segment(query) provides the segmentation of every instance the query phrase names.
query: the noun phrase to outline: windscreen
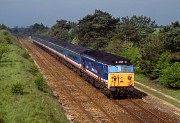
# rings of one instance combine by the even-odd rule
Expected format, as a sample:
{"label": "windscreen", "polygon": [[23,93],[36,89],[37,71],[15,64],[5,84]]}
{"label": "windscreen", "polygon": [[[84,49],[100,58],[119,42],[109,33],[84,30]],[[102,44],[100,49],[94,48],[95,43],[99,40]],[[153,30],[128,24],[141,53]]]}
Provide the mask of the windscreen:
{"label": "windscreen", "polygon": [[128,65],[130,66],[124,65],[121,65],[117,66],[109,66],[109,72],[112,73],[119,73],[117,72],[126,73],[133,73],[134,72],[134,68],[133,65]]}

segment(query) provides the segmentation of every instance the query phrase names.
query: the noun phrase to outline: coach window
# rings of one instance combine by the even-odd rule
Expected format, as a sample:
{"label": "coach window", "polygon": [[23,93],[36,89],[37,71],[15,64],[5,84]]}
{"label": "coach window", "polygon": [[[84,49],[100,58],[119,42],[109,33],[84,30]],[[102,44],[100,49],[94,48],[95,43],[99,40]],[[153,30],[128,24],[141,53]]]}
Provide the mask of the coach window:
{"label": "coach window", "polygon": [[98,64],[98,70],[101,70],[101,66],[102,65]]}
{"label": "coach window", "polygon": [[94,62],[92,62],[92,68],[95,68]]}
{"label": "coach window", "polygon": [[91,66],[91,62],[89,62],[89,66]]}

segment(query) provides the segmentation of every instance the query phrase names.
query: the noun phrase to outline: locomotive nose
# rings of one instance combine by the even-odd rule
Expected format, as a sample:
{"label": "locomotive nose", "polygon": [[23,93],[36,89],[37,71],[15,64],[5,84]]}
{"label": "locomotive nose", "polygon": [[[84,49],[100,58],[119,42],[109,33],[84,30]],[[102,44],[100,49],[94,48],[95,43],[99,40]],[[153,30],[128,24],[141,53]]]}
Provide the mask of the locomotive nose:
{"label": "locomotive nose", "polygon": [[111,73],[110,75],[109,73],[108,86],[109,87],[123,87],[134,86],[134,82],[133,84],[134,78],[134,74],[126,73]]}

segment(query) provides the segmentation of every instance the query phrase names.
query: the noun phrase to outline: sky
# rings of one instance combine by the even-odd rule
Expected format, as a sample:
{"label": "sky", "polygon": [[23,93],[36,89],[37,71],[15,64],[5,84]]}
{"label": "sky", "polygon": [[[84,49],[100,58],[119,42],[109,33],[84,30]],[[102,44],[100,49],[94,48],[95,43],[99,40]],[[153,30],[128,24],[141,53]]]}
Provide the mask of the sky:
{"label": "sky", "polygon": [[0,24],[4,24],[10,27],[18,26],[19,27],[24,27],[32,25],[35,23],[42,23],[47,26],[52,27],[56,22],[56,20],[64,19],[70,21],[77,22],[88,14],[93,14],[96,9],[104,11],[110,13],[114,17],[121,17],[137,15],[137,16],[141,16],[141,15],[149,17],[154,20],[155,20],[158,25],[167,25],[171,23],[171,22],[180,21],[180,0],[0,0]]}

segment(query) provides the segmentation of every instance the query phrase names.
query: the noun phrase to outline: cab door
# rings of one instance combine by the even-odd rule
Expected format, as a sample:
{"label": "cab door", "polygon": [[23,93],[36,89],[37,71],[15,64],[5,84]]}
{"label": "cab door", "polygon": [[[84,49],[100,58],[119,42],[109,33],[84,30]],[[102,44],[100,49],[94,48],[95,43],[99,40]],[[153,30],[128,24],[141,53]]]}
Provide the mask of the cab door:
{"label": "cab door", "polygon": [[103,68],[101,64],[98,64],[98,71],[97,69],[98,75],[98,80],[100,83],[103,77]]}

